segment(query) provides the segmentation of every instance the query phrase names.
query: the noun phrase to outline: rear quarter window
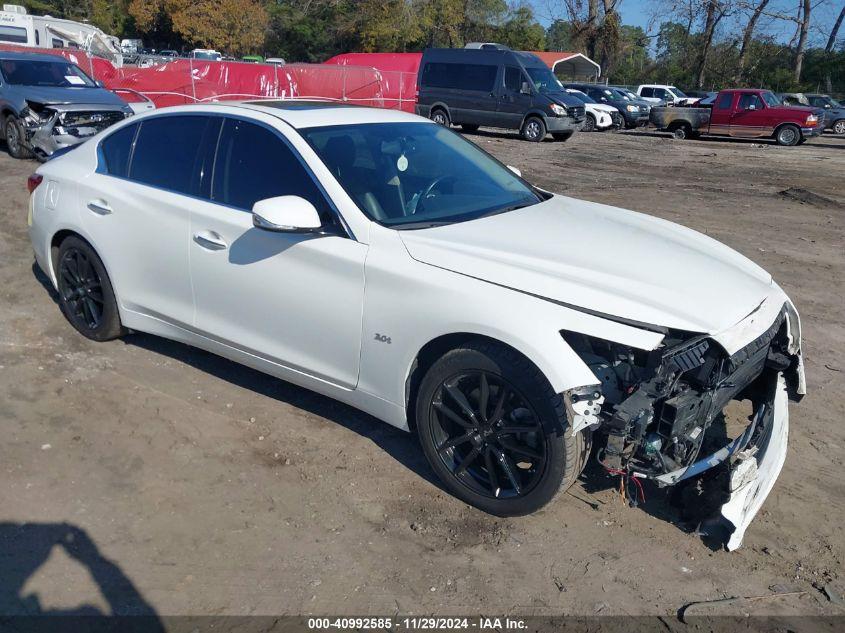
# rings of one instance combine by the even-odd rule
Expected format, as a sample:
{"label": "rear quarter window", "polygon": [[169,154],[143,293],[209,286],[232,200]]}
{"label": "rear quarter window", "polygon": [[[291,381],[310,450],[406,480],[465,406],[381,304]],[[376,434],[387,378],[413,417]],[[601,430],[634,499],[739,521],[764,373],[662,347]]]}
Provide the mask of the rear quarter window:
{"label": "rear quarter window", "polygon": [[129,158],[139,125],[133,124],[122,128],[105,138],[100,144],[100,160],[99,171],[111,175],[125,178],[128,174]]}
{"label": "rear quarter window", "polygon": [[732,104],[733,97],[733,93],[727,93],[719,96],[716,102],[716,108],[721,110],[730,109]]}

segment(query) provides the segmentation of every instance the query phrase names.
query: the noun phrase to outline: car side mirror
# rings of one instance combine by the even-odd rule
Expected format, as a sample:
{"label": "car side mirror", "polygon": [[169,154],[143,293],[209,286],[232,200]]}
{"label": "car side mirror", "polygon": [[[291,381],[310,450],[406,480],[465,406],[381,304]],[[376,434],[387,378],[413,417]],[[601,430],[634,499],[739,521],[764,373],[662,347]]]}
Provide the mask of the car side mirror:
{"label": "car side mirror", "polygon": [[521,177],[522,176],[521,171],[517,168],[513,166],[507,164],[507,168],[512,172],[519,177]]}
{"label": "car side mirror", "polygon": [[529,95],[531,94],[531,90],[529,85],[528,82],[522,82],[520,90],[521,95],[522,94]]}
{"label": "car side mirror", "polygon": [[279,196],[257,201],[254,205],[252,211],[253,223],[256,228],[273,232],[292,233],[318,233],[322,225],[318,212],[312,203],[298,196]]}

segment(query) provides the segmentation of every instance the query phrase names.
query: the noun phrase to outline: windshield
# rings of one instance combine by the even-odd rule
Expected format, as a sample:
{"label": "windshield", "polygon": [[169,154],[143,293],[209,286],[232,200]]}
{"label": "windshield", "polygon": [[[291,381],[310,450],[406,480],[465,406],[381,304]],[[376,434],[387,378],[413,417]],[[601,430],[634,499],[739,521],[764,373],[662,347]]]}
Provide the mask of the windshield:
{"label": "windshield", "polygon": [[6,59],[8,60],[0,60],[0,69],[2,75],[9,84],[16,85],[51,87],[96,87],[96,83],[75,65],[60,59],[56,61],[26,60]]}
{"label": "windshield", "polygon": [[588,103],[593,104],[598,103],[586,94],[578,90],[570,89],[566,92],[584,103]]}
{"label": "windshield", "polygon": [[368,217],[385,226],[403,229],[423,228],[470,220],[535,204],[542,200],[541,196],[507,168],[476,146],[457,134],[436,124],[416,123],[381,123],[335,126],[304,129],[299,131],[349,195]]}
{"label": "windshield", "polygon": [[766,104],[771,107],[777,107],[783,105],[782,101],[777,98],[771,91],[762,91],[761,95]]}
{"label": "windshield", "polygon": [[538,92],[543,93],[560,92],[562,88],[562,84],[558,80],[549,68],[533,67],[526,67],[526,71]]}
{"label": "windshield", "polygon": [[605,89],[605,93],[612,96],[612,98],[618,99],[622,99],[628,101],[633,99],[627,95],[625,91],[618,89],[613,88],[611,89]]}
{"label": "windshield", "polygon": [[674,86],[670,86],[669,91],[673,93],[676,97],[681,98],[687,98],[688,96],[681,90]]}
{"label": "windshield", "polygon": [[194,58],[199,59],[219,61],[221,58],[221,54],[217,53],[201,52],[194,52],[193,55]]}

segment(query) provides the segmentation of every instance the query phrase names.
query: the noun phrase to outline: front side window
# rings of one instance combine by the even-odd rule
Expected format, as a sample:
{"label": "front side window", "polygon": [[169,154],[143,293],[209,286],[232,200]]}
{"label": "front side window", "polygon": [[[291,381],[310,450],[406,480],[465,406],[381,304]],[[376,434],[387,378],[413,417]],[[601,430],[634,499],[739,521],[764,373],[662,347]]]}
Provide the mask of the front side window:
{"label": "front side window", "polygon": [[11,59],[0,60],[0,69],[9,84],[42,87],[96,87],[96,83],[77,66],[57,57],[56,61],[29,60]]}
{"label": "front side window", "polygon": [[644,87],[641,91],[641,96],[650,98],[654,97],[654,89],[650,87]]}
{"label": "front side window", "polygon": [[522,73],[518,68],[512,67],[506,67],[505,70],[504,79],[505,87],[509,90],[515,92],[520,92],[522,81]]}
{"label": "front side window", "polygon": [[654,90],[654,97],[662,99],[666,99],[670,96],[668,92],[664,89],[660,88],[658,88]]}
{"label": "front side window", "polygon": [[128,176],[129,159],[139,124],[133,124],[122,128],[105,138],[100,145],[101,153],[101,159],[100,170],[110,175],[124,178]]}
{"label": "front side window", "polygon": [[745,110],[753,108],[756,109],[760,109],[761,105],[762,105],[759,98],[756,94],[751,94],[745,93],[740,96],[738,107],[741,110]]}
{"label": "front side window", "polygon": [[326,199],[292,149],[272,131],[260,125],[236,119],[226,118],[218,145],[211,188],[211,199],[226,205],[249,211],[257,201],[280,196],[296,196],[304,198],[314,205],[325,225],[333,223],[333,216]]}
{"label": "front side window", "polygon": [[211,123],[210,117],[202,116],[163,116],[143,120],[135,142],[135,147],[130,166],[129,178],[137,182],[183,194],[195,194],[197,189],[194,176],[198,162],[203,158],[199,152],[207,125]]}
{"label": "front side window", "polygon": [[385,226],[400,228],[421,228],[464,221],[536,204],[544,199],[539,194],[497,161],[473,144],[441,126],[427,123],[374,123],[313,128],[299,130],[340,184],[367,216]]}

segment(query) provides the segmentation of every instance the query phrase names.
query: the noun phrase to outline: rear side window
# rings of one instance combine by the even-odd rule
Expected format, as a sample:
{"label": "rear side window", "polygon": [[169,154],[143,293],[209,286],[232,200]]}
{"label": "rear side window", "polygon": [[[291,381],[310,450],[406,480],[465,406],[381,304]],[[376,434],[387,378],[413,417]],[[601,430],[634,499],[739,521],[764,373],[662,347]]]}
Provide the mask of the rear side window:
{"label": "rear side window", "polygon": [[422,85],[427,87],[484,91],[493,91],[497,72],[497,66],[493,65],[449,63],[441,63],[427,63],[424,68],[422,79]]}
{"label": "rear side window", "polygon": [[193,193],[195,189],[193,180],[204,131],[209,121],[208,117],[200,116],[165,116],[144,120],[140,125],[131,162],[129,177],[137,182],[181,193]]}
{"label": "rear side window", "polygon": [[221,133],[213,172],[211,200],[244,210],[251,210],[256,201],[279,196],[292,195],[304,198],[313,204],[325,224],[332,223],[332,214],[325,198],[310,175],[289,146],[273,132],[263,126],[227,117]]}
{"label": "rear side window", "polygon": [[0,41],[19,43],[27,43],[28,39],[26,28],[0,25]]}
{"label": "rear side window", "polygon": [[108,174],[124,178],[128,176],[129,158],[139,124],[134,124],[122,128],[102,141],[101,146],[101,161],[100,170]]}
{"label": "rear side window", "polygon": [[724,110],[728,110],[731,108],[733,97],[733,93],[727,93],[719,96],[716,103],[716,109]]}
{"label": "rear side window", "polygon": [[649,87],[644,87],[641,91],[641,96],[646,97],[652,98],[654,95],[654,89]]}

